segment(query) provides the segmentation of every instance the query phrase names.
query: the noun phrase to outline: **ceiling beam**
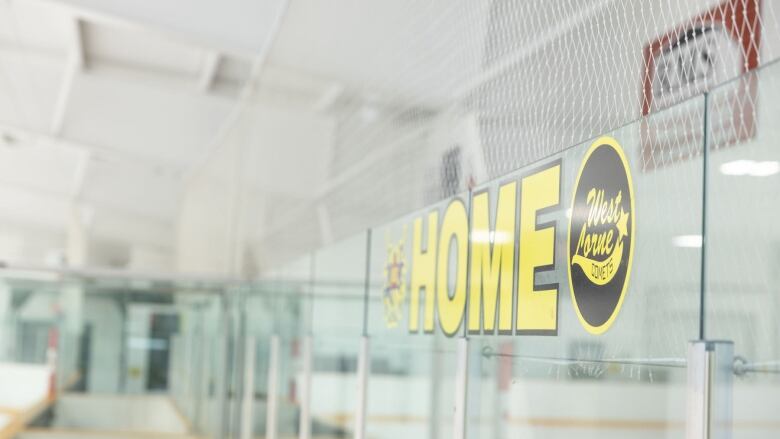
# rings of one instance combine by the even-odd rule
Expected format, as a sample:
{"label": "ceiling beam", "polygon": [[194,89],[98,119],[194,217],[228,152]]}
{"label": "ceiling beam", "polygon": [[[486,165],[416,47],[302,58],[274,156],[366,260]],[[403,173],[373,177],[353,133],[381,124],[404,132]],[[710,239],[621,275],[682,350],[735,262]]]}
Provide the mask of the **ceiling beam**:
{"label": "ceiling beam", "polygon": [[325,88],[318,99],[316,101],[313,107],[314,111],[320,112],[324,112],[331,108],[344,93],[344,85],[337,83],[333,83]]}
{"label": "ceiling beam", "polygon": [[214,83],[220,62],[221,62],[221,55],[215,51],[211,51],[206,53],[201,72],[200,73],[198,81],[198,90],[204,93],[208,93],[211,89]]}
{"label": "ceiling beam", "polygon": [[82,72],[86,65],[86,54],[84,46],[83,22],[77,17],[72,15],[71,20],[71,28],[69,42],[69,54],[66,69],[60,87],[55,105],[50,131],[52,135],[59,136],[63,131],[66,115],[74,80],[77,75]]}
{"label": "ceiling beam", "polygon": [[257,51],[241,47],[237,47],[218,43],[209,38],[195,36],[170,29],[163,26],[151,24],[103,11],[99,9],[85,6],[78,2],[58,0],[42,0],[87,22],[101,24],[112,27],[153,32],[167,39],[183,44],[207,48],[241,58],[250,58],[257,55]]}
{"label": "ceiling beam", "polygon": [[228,135],[249,104],[252,97],[255,93],[256,83],[265,66],[272,47],[279,33],[283,19],[289,7],[289,0],[285,0],[274,19],[269,33],[270,37],[266,42],[259,54],[254,57],[249,75],[240,91],[233,107],[229,113],[224,119],[209,143],[206,151],[202,154],[200,159],[195,165],[191,167],[185,178],[188,185],[200,174],[213,158],[216,153],[223,145]]}
{"label": "ceiling beam", "polygon": [[54,136],[48,133],[7,123],[0,120],[0,133],[6,133],[30,143],[41,142],[72,151],[83,151],[88,153],[91,159],[104,156],[120,162],[125,166],[135,167],[147,170],[151,168],[161,166],[179,172],[184,172],[187,167],[173,161],[161,160],[113,147],[78,141],[68,139],[62,136]]}

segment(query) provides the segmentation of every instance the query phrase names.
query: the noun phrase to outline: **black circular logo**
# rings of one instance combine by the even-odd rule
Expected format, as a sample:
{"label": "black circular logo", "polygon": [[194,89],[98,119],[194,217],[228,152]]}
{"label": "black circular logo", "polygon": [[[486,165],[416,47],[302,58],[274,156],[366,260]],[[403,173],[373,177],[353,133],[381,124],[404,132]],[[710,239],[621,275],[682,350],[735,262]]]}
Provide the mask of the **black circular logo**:
{"label": "black circular logo", "polygon": [[612,325],[622,305],[628,284],[632,261],[635,230],[635,217],[632,182],[628,164],[622,149],[614,138],[602,137],[595,141],[587,151],[576,180],[570,218],[568,240],[568,278],[575,310],[584,328],[592,334],[602,334]]}

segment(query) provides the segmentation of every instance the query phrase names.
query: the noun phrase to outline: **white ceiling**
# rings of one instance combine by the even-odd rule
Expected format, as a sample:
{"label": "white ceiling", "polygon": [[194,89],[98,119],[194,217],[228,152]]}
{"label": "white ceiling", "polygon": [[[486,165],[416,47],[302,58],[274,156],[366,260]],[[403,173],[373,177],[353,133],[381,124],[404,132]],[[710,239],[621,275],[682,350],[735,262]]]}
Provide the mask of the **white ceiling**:
{"label": "white ceiling", "polygon": [[291,2],[270,54],[269,63],[329,78],[337,78],[345,85],[364,93],[390,96],[408,102],[444,103],[450,101],[454,87],[464,83],[481,69],[484,37],[490,1],[436,0],[421,2],[413,0],[401,0],[386,2],[370,2],[358,0],[334,0],[328,1],[304,0]]}
{"label": "white ceiling", "polygon": [[[307,205],[306,219],[312,218],[312,192],[324,199],[330,183],[350,180],[356,188],[383,171],[387,192],[419,192],[424,182],[402,180],[422,173],[416,168],[397,178],[393,169],[420,165],[426,133],[408,129],[410,122],[431,121],[438,109],[461,103],[464,94],[503,72],[491,65],[539,54],[545,39],[553,42],[564,27],[579,29],[570,16],[618,10],[637,31],[616,42],[626,55],[620,71],[605,75],[594,63],[572,66],[568,59],[589,47],[597,60],[601,50],[611,50],[597,19],[581,32],[570,33],[569,51],[532,59],[527,68],[495,87],[495,97],[483,92],[482,105],[493,105],[497,112],[591,115],[582,109],[593,102],[636,111],[637,84],[641,63],[641,43],[715,0],[698,0],[670,13],[664,1],[622,3],[608,0],[554,2],[535,0],[523,5],[524,16],[491,17],[491,0],[451,0],[367,2],[363,0],[188,0],[10,0],[0,3],[0,221],[21,222],[63,229],[73,197],[92,212],[96,228],[108,239],[123,240],[129,236],[170,247],[172,232],[189,180],[213,159],[227,132],[256,146],[247,154],[243,177],[252,185],[258,205]],[[502,36],[508,53],[486,54],[487,27],[503,25],[519,28]],[[342,214],[349,217],[373,200],[345,196],[344,203],[359,206]],[[377,211],[392,203],[376,195],[383,190],[371,187]],[[325,148],[336,135],[356,140]],[[403,152],[392,164],[382,148]],[[455,124],[447,119],[438,129],[450,132]],[[259,143],[263,132],[279,141]],[[571,89],[577,92],[578,100],[564,99]],[[237,119],[243,124],[242,130],[229,130]],[[271,225],[291,223],[283,215]],[[595,86],[583,91],[582,77]],[[534,73],[536,82],[518,76]],[[228,166],[221,171],[227,176],[235,169]],[[128,222],[140,225],[128,233]],[[623,94],[599,92],[615,88]],[[550,8],[558,21],[551,22]]]}
{"label": "white ceiling", "polygon": [[[125,223],[133,221],[144,225],[137,230],[148,230],[148,242],[172,228],[187,175],[197,163],[202,162],[229,112],[234,108],[238,91],[248,76],[250,58],[225,54],[205,45],[193,44],[186,35],[154,30],[151,24],[143,26],[52,2],[25,0],[0,3],[0,190],[3,199],[0,220],[61,230],[67,226],[70,202],[75,198],[92,212],[96,230],[106,230],[105,239],[126,240],[129,234]],[[170,240],[156,244],[164,247],[173,245]]]}
{"label": "white ceiling", "polygon": [[[0,220],[64,228],[72,198],[89,209],[95,224],[124,238],[116,218],[134,218],[156,237],[172,229],[189,178],[211,159],[242,100],[242,91],[258,62],[265,61],[251,100],[278,107],[275,114],[265,118],[263,109],[243,112],[259,122],[246,121],[244,136],[256,136],[259,131],[287,133],[274,145],[261,145],[250,152],[246,180],[271,199],[303,199],[312,187],[327,179],[330,150],[307,151],[301,140],[311,133],[296,133],[296,121],[305,115],[289,112],[302,108],[314,116],[346,96],[369,96],[378,101],[387,96],[429,106],[447,99],[447,91],[480,68],[481,48],[472,34],[459,35],[457,29],[474,29],[474,23],[484,19],[486,2],[459,2],[453,7],[443,7],[445,0],[417,10],[416,20],[408,21],[408,11],[416,2],[384,2],[382,7],[355,0],[290,2],[289,10],[281,0],[254,2],[243,0],[208,1],[12,0],[0,4],[0,185],[8,208],[0,211]],[[415,39],[424,38],[431,20],[447,23],[453,34],[441,40],[461,50],[449,63],[436,62],[430,51],[446,49],[413,43]],[[311,131],[332,137],[333,122],[307,115]],[[388,31],[397,32],[398,39],[392,47],[387,45]],[[438,81],[409,80],[422,72]],[[407,47],[421,47],[420,52],[408,52]],[[300,161],[302,155],[317,160]],[[286,25],[277,28],[281,16]]]}
{"label": "white ceiling", "polygon": [[186,39],[197,45],[217,48],[223,50],[251,55],[259,53],[270,43],[279,19],[284,12],[285,0],[265,0],[261,1],[243,0],[161,0],[58,0],[61,4],[69,6],[79,14],[100,19],[138,24],[150,29],[154,29],[176,37]]}

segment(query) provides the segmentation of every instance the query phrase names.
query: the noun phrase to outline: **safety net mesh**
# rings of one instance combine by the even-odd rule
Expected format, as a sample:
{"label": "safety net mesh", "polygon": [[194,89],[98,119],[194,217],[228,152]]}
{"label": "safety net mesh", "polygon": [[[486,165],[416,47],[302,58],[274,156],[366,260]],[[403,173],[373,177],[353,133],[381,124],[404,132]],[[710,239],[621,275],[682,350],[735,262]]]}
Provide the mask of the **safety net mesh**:
{"label": "safety net mesh", "polygon": [[[776,59],[780,50],[779,4],[766,0],[556,0],[406,1],[367,5],[355,1],[354,10],[335,12],[309,1],[291,0],[254,91],[259,100],[274,99],[280,73],[272,68],[294,63],[313,66],[303,73],[331,85],[312,99],[311,111],[334,121],[333,142],[327,165],[328,179],[312,196],[297,203],[281,203],[266,214],[268,230],[259,246],[285,252],[283,259],[360,231],[512,171],[530,163],[697,96]],[[643,124],[639,166],[647,173],[701,155],[703,105],[688,111],[670,111],[666,117],[655,117]],[[715,146],[731,144],[751,136],[757,99],[754,85],[744,80],[710,104]],[[309,50],[291,50],[289,40],[306,39]]]}

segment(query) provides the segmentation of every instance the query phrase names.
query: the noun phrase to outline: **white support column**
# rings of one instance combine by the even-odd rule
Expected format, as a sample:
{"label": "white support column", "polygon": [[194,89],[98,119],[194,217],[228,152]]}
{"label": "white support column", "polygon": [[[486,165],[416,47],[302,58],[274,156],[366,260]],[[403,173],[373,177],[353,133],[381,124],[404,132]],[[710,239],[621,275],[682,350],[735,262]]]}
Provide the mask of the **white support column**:
{"label": "white support column", "polygon": [[361,337],[358,356],[357,371],[357,392],[356,409],[354,431],[354,439],[365,439],[368,386],[368,377],[370,373],[370,338],[365,335]]}
{"label": "white support column", "polygon": [[324,245],[328,245],[334,241],[332,228],[331,219],[328,209],[324,202],[320,202],[317,206],[316,210],[317,216],[321,237],[321,243]]}
{"label": "white support column", "polygon": [[430,395],[428,427],[427,436],[432,439],[438,439],[442,436],[440,436],[441,404],[440,396],[443,383],[442,375],[438,372],[443,370],[443,354],[441,350],[441,341],[438,336],[434,336],[432,342],[430,353],[432,362],[429,374],[430,385],[429,390]]}
{"label": "white support column", "polygon": [[[59,333],[55,345],[50,346],[52,366],[56,375],[57,388],[60,388],[74,376],[78,368],[78,361],[77,352],[79,352],[84,323],[83,313],[84,307],[84,287],[79,283],[66,282],[61,288],[58,299],[64,318],[64,325],[60,325],[58,329]],[[83,267],[88,264],[89,241],[89,213],[74,197],[71,201],[69,218],[66,239],[66,261],[68,267]]]}
{"label": "white support column", "polygon": [[15,326],[5,324],[11,321],[11,316],[14,311],[12,307],[13,291],[7,280],[4,279],[0,281],[0,358],[10,358],[12,342],[15,337]]}
{"label": "white support column", "polygon": [[277,439],[277,430],[278,394],[278,374],[279,352],[279,337],[273,334],[270,339],[269,363],[267,389],[268,394],[266,422],[266,439]]}
{"label": "white support column", "polygon": [[[217,370],[217,376],[221,378],[216,380],[217,408],[219,414],[218,419],[217,427],[214,431],[214,439],[220,439],[227,436],[228,418],[228,400],[227,393],[228,385],[227,380],[229,363],[228,358],[229,351],[228,347],[229,339],[228,329],[224,327],[220,329],[225,333],[220,335],[215,351],[219,354]],[[224,317],[221,325],[226,326],[225,322],[230,320]],[[226,313],[223,308],[223,316]]]}
{"label": "white support column", "polygon": [[300,407],[299,430],[299,439],[310,439],[311,435],[311,417],[310,413],[312,362],[312,336],[308,335],[303,338],[302,343],[302,379],[300,385]]}
{"label": "white support column", "polygon": [[732,435],[732,394],[733,372],[733,343],[729,341],[700,341],[691,341],[688,348],[687,375],[687,402],[686,425],[686,439],[730,439]]}
{"label": "white support column", "polygon": [[245,370],[241,422],[241,426],[240,435],[241,439],[251,439],[253,436],[254,422],[254,410],[255,388],[254,377],[255,379],[255,353],[256,339],[252,336],[248,336],[246,342],[244,357],[245,361]]}
{"label": "white support column", "polygon": [[453,424],[453,439],[466,439],[467,393],[469,370],[469,341],[466,337],[462,337],[457,340],[457,365],[455,379],[455,394]]}

